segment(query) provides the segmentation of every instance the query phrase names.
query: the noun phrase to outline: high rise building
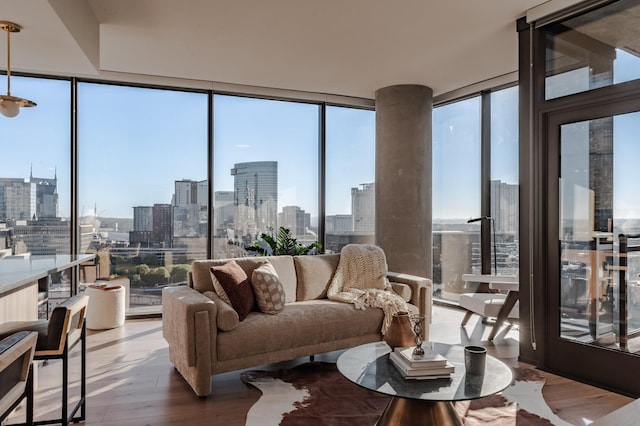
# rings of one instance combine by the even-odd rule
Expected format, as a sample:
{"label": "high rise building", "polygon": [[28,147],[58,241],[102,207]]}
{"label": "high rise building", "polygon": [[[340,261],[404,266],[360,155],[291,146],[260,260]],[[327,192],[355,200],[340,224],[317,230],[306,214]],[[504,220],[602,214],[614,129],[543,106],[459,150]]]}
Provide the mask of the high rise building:
{"label": "high rise building", "polygon": [[58,217],[58,204],[57,181],[57,173],[55,174],[53,179],[45,178],[34,178],[31,172],[29,181],[35,184],[36,196],[36,217],[39,219],[50,218],[54,218]]}
{"label": "high rise building", "polygon": [[491,180],[491,197],[492,203],[491,210],[495,223],[495,231],[499,234],[514,234],[518,231],[519,212],[518,208],[519,204],[519,186],[516,184],[510,184],[497,180]]}
{"label": "high rise building", "polygon": [[168,247],[172,247],[172,206],[169,204],[154,204],[152,208],[153,210],[153,242],[161,246]]}
{"label": "high rise building", "polygon": [[236,163],[230,173],[234,178],[234,225],[236,237],[245,239],[250,242],[261,233],[277,228],[277,204],[278,174],[276,161],[255,162]]}
{"label": "high rise building", "polygon": [[353,232],[353,218],[351,214],[338,214],[336,215],[330,215],[326,216],[325,221],[325,232],[330,233],[338,233]]}
{"label": "high rise building", "polygon": [[36,188],[34,183],[22,178],[0,178],[0,220],[29,220],[35,218],[37,210],[36,205]]}
{"label": "high rise building", "polygon": [[370,183],[366,184],[361,184],[359,188],[351,188],[352,200],[353,231],[360,232],[375,232],[375,183]]}
{"label": "high rise building", "polygon": [[[203,186],[201,182],[190,180],[175,181],[175,191],[173,197],[173,237],[198,237],[202,235],[201,222],[202,217],[201,213],[204,208],[206,214],[207,203],[206,192],[207,185],[205,180]],[[206,215],[205,216],[205,234],[206,232]]]}
{"label": "high rise building", "polygon": [[234,213],[235,209],[234,202],[234,191],[217,191],[214,195],[214,216],[213,214],[215,235],[219,237],[229,237],[226,230],[233,229],[234,223]]}
{"label": "high rise building", "polygon": [[284,206],[279,216],[279,226],[289,229],[294,237],[305,235],[310,225],[310,213],[306,213],[304,210],[297,206]]}
{"label": "high rise building", "polygon": [[131,244],[135,245],[139,244],[145,247],[151,246],[153,235],[153,208],[150,206],[137,206],[133,208],[133,229],[129,234],[129,240]]}

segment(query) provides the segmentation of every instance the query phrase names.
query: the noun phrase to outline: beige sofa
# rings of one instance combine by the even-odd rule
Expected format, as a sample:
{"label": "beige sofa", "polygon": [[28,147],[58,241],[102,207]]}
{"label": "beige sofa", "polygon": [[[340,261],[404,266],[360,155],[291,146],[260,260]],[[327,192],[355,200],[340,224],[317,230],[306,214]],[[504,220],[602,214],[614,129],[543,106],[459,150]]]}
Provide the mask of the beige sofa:
{"label": "beige sofa", "polygon": [[[381,328],[384,316],[381,309],[373,308],[358,310],[351,304],[331,301],[326,298],[326,292],[340,258],[339,254],[309,256],[275,256],[239,258],[235,260],[249,277],[260,262],[267,260],[272,263],[284,288],[286,303],[282,311],[274,315],[253,311],[240,323],[232,308],[216,296],[210,274],[210,266],[223,264],[229,260],[203,260],[193,262],[188,285],[163,288],[163,335],[169,344],[169,359],[199,397],[211,394],[211,375],[347,348],[381,339]],[[425,278],[397,273],[387,273],[394,291],[425,315],[425,340],[428,340],[428,323],[431,317],[431,281]]]}

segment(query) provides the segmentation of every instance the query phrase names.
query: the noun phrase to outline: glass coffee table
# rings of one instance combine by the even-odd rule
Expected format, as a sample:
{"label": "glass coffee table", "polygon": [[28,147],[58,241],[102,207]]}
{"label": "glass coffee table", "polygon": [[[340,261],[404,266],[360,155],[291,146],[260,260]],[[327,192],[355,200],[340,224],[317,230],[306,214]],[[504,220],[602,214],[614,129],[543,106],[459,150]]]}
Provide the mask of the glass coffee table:
{"label": "glass coffee table", "polygon": [[337,367],[340,373],[349,380],[367,389],[393,397],[377,424],[382,425],[433,425],[444,426],[451,425],[462,426],[462,422],[455,411],[452,402],[480,398],[495,394],[507,388],[512,383],[512,373],[510,368],[501,361],[487,354],[485,372],[484,376],[467,376],[465,372],[464,357],[464,346],[425,342],[424,347],[431,346],[434,350],[446,357],[448,361],[455,365],[455,372],[447,379],[411,380],[404,379],[393,364],[389,360],[390,347],[384,342],[375,342],[352,348],[341,354],[337,361]]}

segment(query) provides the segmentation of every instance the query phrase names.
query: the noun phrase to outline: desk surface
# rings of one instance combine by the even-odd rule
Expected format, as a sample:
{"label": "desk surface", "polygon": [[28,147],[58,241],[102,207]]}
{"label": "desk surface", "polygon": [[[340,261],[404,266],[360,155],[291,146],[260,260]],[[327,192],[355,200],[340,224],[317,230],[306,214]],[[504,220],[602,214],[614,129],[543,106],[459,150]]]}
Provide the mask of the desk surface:
{"label": "desk surface", "polygon": [[51,274],[59,272],[94,258],[95,254],[83,254],[81,255],[52,255],[8,256],[0,259],[0,297],[6,294],[19,289]]}
{"label": "desk surface", "polygon": [[[485,376],[467,376],[464,363],[464,346],[438,343],[432,343],[435,350],[447,358],[447,360],[455,365],[455,371],[448,379],[420,380],[405,380],[389,360],[390,347],[384,342],[376,342],[359,346],[348,350],[341,355],[336,364],[341,374],[351,381],[365,388],[388,395],[427,401],[455,401],[475,399],[491,395],[503,390],[511,384],[512,378],[512,373],[509,367],[501,361],[491,356],[486,356]],[[425,345],[432,344],[426,341]]]}

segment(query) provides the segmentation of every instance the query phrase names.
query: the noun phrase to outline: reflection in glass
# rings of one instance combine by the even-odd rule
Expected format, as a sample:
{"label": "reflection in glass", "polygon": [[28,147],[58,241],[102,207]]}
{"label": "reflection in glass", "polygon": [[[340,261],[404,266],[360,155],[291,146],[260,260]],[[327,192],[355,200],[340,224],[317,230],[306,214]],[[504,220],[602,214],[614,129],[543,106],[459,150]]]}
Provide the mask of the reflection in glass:
{"label": "reflection in glass", "polygon": [[545,52],[546,71],[545,90],[545,99],[552,99],[640,78],[640,28],[637,24],[637,17],[640,10],[640,3],[636,0],[621,0],[583,15],[551,25],[545,29],[545,41],[547,48]]}
{"label": "reflection in glass", "polygon": [[635,161],[639,155],[636,136],[640,130],[640,113],[631,113],[617,116],[561,125],[560,236],[561,258],[560,296],[561,326],[561,338],[618,349],[637,351],[640,347],[640,339],[634,338],[640,334],[640,294],[639,290],[640,258],[640,204],[637,199],[635,187],[640,176]]}

